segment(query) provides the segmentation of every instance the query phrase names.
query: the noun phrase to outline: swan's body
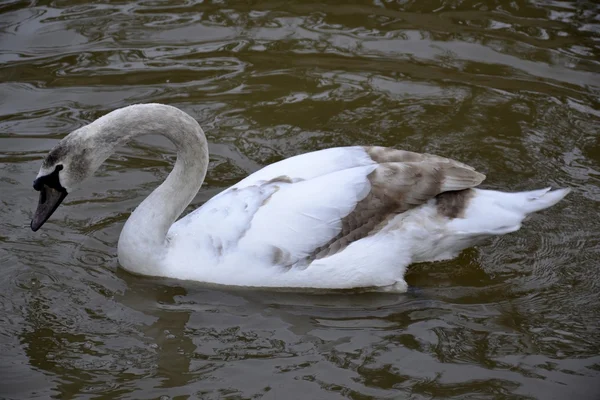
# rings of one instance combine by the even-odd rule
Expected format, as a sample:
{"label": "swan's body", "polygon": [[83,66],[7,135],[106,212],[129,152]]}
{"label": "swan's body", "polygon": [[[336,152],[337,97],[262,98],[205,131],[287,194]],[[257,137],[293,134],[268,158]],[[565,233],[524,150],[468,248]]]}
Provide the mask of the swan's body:
{"label": "swan's body", "polygon": [[192,117],[173,107],[157,104],[145,104],[119,109],[68,135],[46,157],[33,187],[43,192],[31,227],[36,231],[74,186],[94,172],[116,147],[141,134],[164,134],[176,145],[178,156],[174,169],[164,183],[148,196],[132,214],[124,227],[119,240],[118,251],[121,267],[135,273],[231,285],[263,287],[328,288],[372,287],[384,290],[405,291],[404,271],[410,263],[448,259],[485,237],[516,231],[527,214],[552,206],[568,194],[568,189],[511,193],[474,189],[486,177],[467,165],[441,157],[379,147],[360,147],[334,148],[296,156],[265,167],[224,191],[187,216],[175,222],[199,189],[206,173],[208,161],[207,143],[201,128]]}

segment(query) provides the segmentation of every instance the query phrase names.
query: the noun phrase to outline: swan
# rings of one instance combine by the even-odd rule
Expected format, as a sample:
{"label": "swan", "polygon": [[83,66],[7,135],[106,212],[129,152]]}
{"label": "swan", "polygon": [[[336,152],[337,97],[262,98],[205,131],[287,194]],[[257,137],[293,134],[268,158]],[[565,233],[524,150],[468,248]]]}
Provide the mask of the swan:
{"label": "swan", "polygon": [[488,237],[517,231],[528,214],[554,205],[569,193],[569,189],[548,189],[511,193],[476,188],[486,177],[468,165],[447,158],[382,147],[359,146],[332,148],[295,156],[267,166],[220,193],[182,219],[176,220],[198,192],[206,175],[209,158],[207,142],[201,126],[189,115],[177,108],[161,104],[137,104],[115,110],[68,134],[45,157],[32,187],[40,192],[38,205],[31,222],[32,231],[37,231],[54,212],[67,195],[94,172],[117,148],[139,135],[162,134],[173,142],[177,150],[176,162],[166,180],[135,209],[123,227],[118,243],[118,258],[121,268],[136,274],[237,286],[283,288],[340,289],[363,288],[404,293],[408,288],[404,278],[406,268],[413,263],[451,259],[461,251]]}

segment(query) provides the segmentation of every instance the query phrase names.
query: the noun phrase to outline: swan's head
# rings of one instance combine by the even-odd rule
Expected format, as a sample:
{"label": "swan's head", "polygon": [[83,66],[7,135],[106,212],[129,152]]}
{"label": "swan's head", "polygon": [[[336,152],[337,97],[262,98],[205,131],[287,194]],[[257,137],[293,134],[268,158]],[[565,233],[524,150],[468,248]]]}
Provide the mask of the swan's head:
{"label": "swan's head", "polygon": [[118,147],[137,135],[146,134],[163,134],[174,142],[179,152],[187,154],[187,158],[200,157],[203,174],[205,173],[208,160],[208,154],[205,137],[199,125],[192,117],[175,107],[159,104],[137,104],[115,110],[72,132],[60,141],[45,158],[33,185],[34,189],[40,192],[38,205],[31,223],[32,230],[37,231],[55,211],[67,195],[95,172],[100,166]]}
{"label": "swan's head", "polygon": [[36,232],[50,217],[69,193],[94,172],[105,159],[103,149],[96,144],[88,126],[77,130],[68,135],[55,146],[43,160],[39,173],[33,183],[33,188],[40,192],[38,205],[31,222],[31,229]]}

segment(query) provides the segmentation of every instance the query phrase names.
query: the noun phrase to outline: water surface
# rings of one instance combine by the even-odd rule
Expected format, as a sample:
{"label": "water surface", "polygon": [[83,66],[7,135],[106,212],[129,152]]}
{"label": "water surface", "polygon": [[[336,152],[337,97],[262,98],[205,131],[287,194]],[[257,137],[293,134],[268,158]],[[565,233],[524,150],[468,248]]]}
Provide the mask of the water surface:
{"label": "water surface", "polygon": [[[320,2],[82,1],[4,1],[0,6],[0,388],[1,398],[122,399],[161,398],[367,399],[371,398],[600,399],[600,141],[600,8],[592,1],[386,1]],[[449,262],[411,266],[407,282],[418,289],[406,295],[336,293],[310,294],[221,289],[195,283],[133,276],[117,268],[116,246],[120,230],[132,209],[165,178],[175,157],[169,142],[150,136],[118,151],[82,189],[72,194],[39,233],[27,228],[38,197],[31,187],[42,157],[63,135],[116,108],[139,102],[159,102],[177,106],[194,116],[207,132],[212,156],[207,181],[189,210],[264,165],[299,153],[335,146],[358,144],[383,145],[452,157],[472,165],[488,175],[485,187],[511,190],[570,186],[574,192],[556,207],[531,217],[519,233],[491,240]]]}

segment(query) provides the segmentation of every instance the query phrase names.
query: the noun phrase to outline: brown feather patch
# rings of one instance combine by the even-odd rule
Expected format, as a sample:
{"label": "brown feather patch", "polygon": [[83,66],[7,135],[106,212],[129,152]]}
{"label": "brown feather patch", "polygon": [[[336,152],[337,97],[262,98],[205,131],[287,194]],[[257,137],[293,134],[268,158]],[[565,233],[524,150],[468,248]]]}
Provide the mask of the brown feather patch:
{"label": "brown feather patch", "polygon": [[394,162],[423,162],[427,161],[447,163],[466,169],[474,170],[474,168],[468,165],[452,159],[426,153],[418,153],[390,148],[377,146],[364,146],[363,148],[365,151],[373,161],[379,164]]}
{"label": "brown feather patch", "polygon": [[470,202],[475,192],[469,188],[465,190],[444,192],[436,196],[436,204],[438,213],[448,218],[464,218],[464,213]]}

